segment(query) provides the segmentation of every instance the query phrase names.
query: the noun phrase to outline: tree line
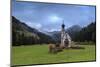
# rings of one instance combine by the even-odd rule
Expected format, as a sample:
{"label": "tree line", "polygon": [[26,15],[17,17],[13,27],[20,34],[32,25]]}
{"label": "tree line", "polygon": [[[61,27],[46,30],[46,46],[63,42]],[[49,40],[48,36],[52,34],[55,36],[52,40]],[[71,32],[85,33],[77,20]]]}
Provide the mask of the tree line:
{"label": "tree line", "polygon": [[82,42],[87,41],[91,41],[96,42],[96,22],[93,22],[87,26],[82,28],[79,32],[76,32],[73,38],[74,41],[78,41]]}

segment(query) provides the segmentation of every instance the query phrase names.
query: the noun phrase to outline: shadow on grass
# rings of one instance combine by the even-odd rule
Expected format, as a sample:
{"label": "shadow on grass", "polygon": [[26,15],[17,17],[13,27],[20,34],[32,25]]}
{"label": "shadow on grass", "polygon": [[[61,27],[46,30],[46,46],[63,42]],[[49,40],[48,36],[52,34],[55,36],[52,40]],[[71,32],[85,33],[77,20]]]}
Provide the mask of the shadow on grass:
{"label": "shadow on grass", "polygon": [[76,46],[73,46],[69,48],[73,49],[86,49],[84,47]]}

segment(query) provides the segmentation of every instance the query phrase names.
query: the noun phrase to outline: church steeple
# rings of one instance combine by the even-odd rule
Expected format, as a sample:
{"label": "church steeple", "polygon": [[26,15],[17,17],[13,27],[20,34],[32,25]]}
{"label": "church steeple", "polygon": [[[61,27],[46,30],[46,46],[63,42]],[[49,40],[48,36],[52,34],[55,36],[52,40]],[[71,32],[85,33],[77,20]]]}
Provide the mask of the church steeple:
{"label": "church steeple", "polygon": [[64,20],[61,26],[61,46],[62,48],[66,48],[71,47],[71,39],[69,35],[65,32],[65,27]]}
{"label": "church steeple", "polygon": [[64,41],[65,30],[64,27],[65,29],[64,20],[61,26],[61,46],[64,47],[65,46]]}
{"label": "church steeple", "polygon": [[64,24],[64,20],[63,22],[62,26],[63,30],[65,26]]}

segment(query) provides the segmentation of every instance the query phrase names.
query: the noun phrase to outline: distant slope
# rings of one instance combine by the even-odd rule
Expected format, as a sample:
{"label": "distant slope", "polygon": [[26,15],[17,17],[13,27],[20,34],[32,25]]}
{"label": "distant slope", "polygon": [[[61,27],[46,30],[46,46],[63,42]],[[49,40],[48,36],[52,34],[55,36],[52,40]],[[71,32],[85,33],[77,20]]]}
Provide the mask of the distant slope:
{"label": "distant slope", "polygon": [[81,31],[80,31],[76,34],[75,41],[83,41],[81,42],[86,41],[91,41],[96,42],[96,22],[93,22],[91,23],[85,27],[82,28]]}
{"label": "distant slope", "polygon": [[12,17],[12,30],[16,32],[22,32],[26,35],[27,34],[31,34],[28,36],[34,35],[32,36],[37,36],[39,38],[35,33],[39,31],[30,27],[24,23],[23,23],[17,19],[13,16]]}
{"label": "distant slope", "polygon": [[73,41],[75,37],[77,32],[79,32],[82,28],[78,25],[74,25],[72,26],[67,29],[66,30],[66,31],[71,37]]}
{"label": "distant slope", "polygon": [[23,23],[17,19],[13,16],[12,17],[12,39],[13,45],[17,45],[24,44],[25,45],[26,44],[30,44],[41,43],[39,44],[44,43],[48,43],[52,41],[53,41],[51,37],[41,32],[40,32],[34,28],[29,27],[29,26],[24,23]]}
{"label": "distant slope", "polygon": [[73,32],[77,32],[81,30],[82,28],[78,25],[74,25],[72,26],[67,29],[66,28],[66,32],[70,33]]}
{"label": "distant slope", "polygon": [[55,31],[51,32],[47,32],[52,35],[49,36],[51,36],[53,40],[60,43],[61,39],[61,32],[59,31]]}
{"label": "distant slope", "polygon": [[[78,25],[74,25],[70,27],[66,29],[65,28],[65,32],[69,34],[71,36],[72,40],[78,31],[79,32],[82,28]],[[61,31],[54,31],[52,32],[48,32],[51,37],[55,40],[59,42],[60,42],[61,36]]]}
{"label": "distant slope", "polygon": [[[74,42],[75,41],[83,41],[81,42],[87,41],[91,41],[96,42],[96,22],[93,22],[91,23],[86,26],[82,28],[80,26],[76,25],[74,25],[66,29],[65,28],[66,33],[68,33]],[[60,42],[61,36],[61,32],[59,31],[52,31],[54,32],[49,32],[49,35],[55,40],[58,42]],[[52,35],[50,35],[50,34],[51,34]]]}

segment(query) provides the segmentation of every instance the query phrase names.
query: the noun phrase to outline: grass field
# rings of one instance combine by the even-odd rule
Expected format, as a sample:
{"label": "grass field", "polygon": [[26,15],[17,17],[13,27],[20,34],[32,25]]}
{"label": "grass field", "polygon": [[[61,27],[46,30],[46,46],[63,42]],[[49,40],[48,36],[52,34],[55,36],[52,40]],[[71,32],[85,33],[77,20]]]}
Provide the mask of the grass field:
{"label": "grass field", "polygon": [[20,65],[35,64],[40,64],[53,63],[68,62],[72,62],[87,61],[92,61],[96,60],[95,57],[95,45],[79,45],[81,46],[85,48],[86,49],[64,49],[63,51],[56,54],[52,54],[48,53],[48,47],[45,43],[44,45],[38,45],[24,46],[16,46],[12,47],[12,54],[11,59],[12,57],[11,64],[14,65]]}

